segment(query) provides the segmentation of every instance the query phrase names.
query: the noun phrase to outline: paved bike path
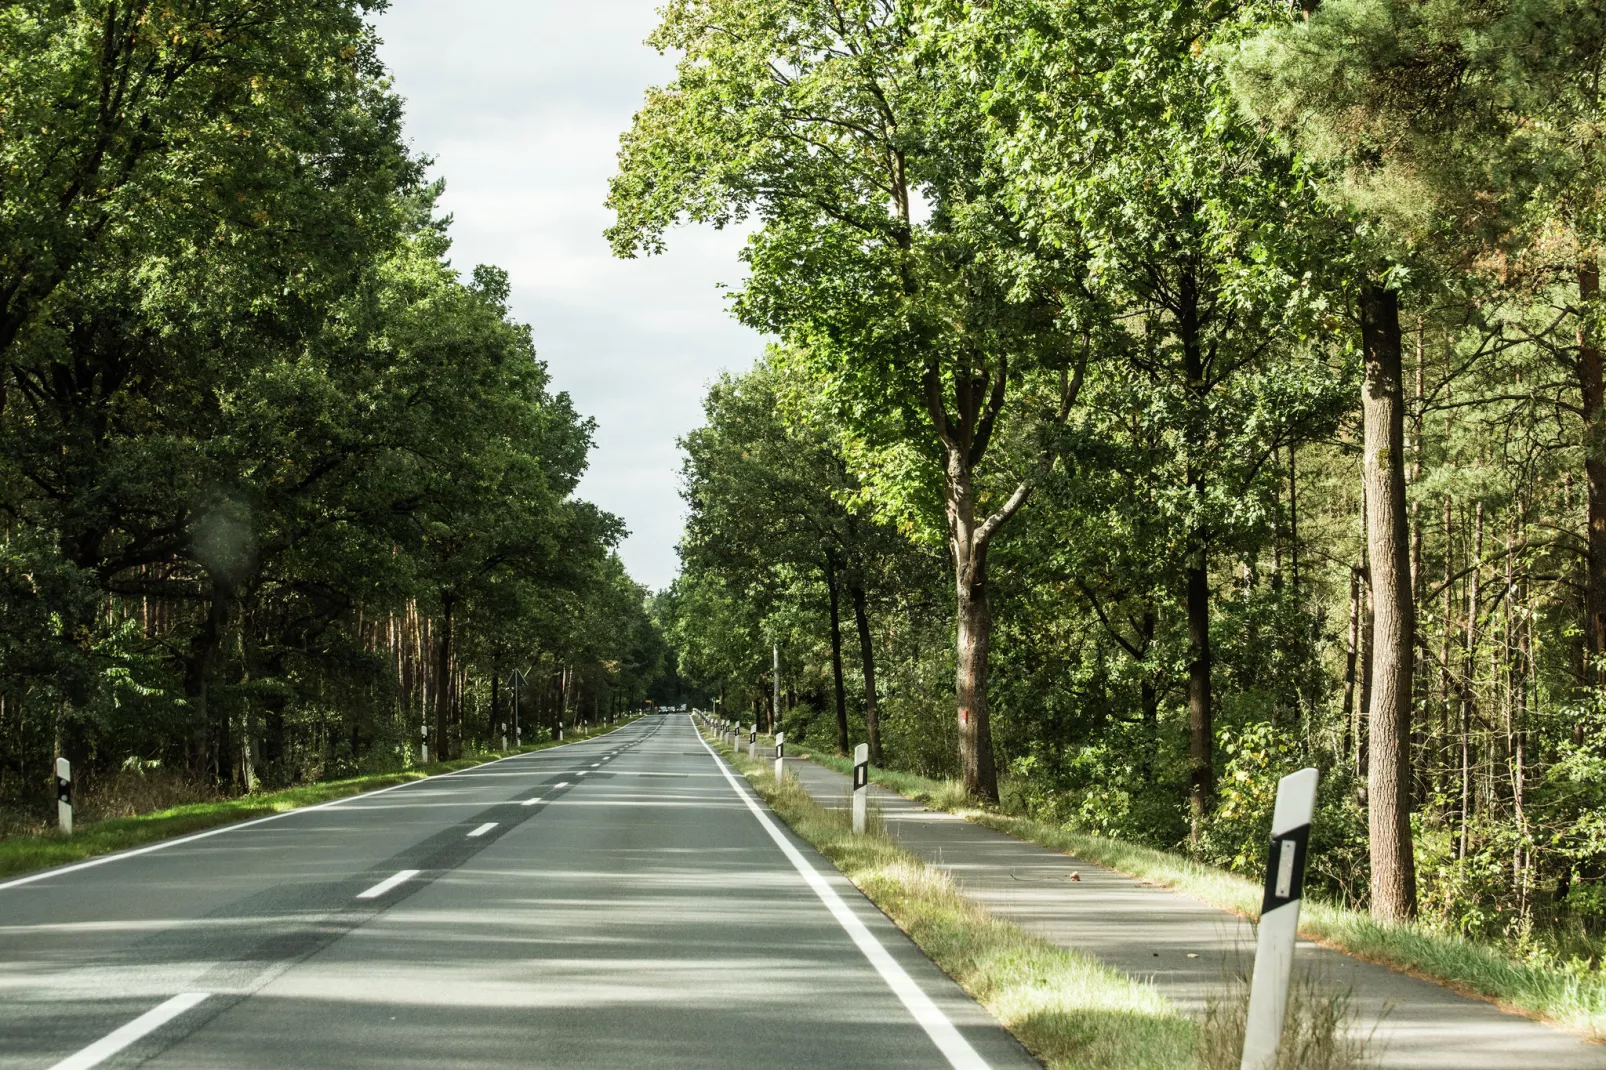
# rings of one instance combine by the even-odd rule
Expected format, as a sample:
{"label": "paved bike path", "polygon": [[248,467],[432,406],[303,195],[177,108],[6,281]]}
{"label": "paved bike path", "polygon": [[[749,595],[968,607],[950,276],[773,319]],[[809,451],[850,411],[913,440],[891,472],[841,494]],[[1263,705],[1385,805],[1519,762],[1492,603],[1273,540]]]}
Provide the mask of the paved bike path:
{"label": "paved bike path", "polygon": [[[1248,921],[1192,898],[921,805],[873,784],[870,797],[891,835],[909,851],[949,872],[963,893],[995,913],[1056,944],[1084,951],[1133,976],[1151,978],[1159,991],[1195,1013],[1234,971],[1246,970],[1253,958],[1254,930]],[[1375,1066],[1388,1070],[1515,1070],[1532,1066],[1551,1070],[1606,1070],[1606,1048],[1433,984],[1301,940],[1298,963],[1322,981],[1352,991],[1357,1027],[1362,1033],[1373,1030]],[[807,761],[787,759],[787,768],[815,799],[828,806],[847,806],[850,778]]]}

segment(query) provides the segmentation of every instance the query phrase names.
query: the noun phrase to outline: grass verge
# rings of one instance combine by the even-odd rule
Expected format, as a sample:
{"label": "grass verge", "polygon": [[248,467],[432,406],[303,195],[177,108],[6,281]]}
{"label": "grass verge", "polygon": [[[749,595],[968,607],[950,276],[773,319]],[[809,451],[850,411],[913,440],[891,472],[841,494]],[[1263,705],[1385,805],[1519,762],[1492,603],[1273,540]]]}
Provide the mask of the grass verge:
{"label": "grass verge", "polygon": [[766,762],[754,762],[721,746],[723,755],[744,773],[757,792],[788,825],[817,848],[974,998],[1051,1070],[1106,1068],[1112,1070],[1168,1070],[1195,1066],[1196,1023],[1150,986],[1080,953],[1061,948],[994,917],[959,894],[946,874],[897,846],[884,832],[852,833],[846,811],[823,809],[790,776],[778,785]]}
{"label": "grass verge", "polygon": [[[1420,924],[1388,924],[1375,921],[1366,913],[1307,898],[1302,911],[1300,931],[1306,938],[1369,962],[1387,966],[1516,1012],[1578,1032],[1595,1041],[1606,1040],[1606,979],[1599,974],[1578,973],[1516,961],[1493,948]],[[1244,917],[1257,918],[1262,888],[1252,880],[1166,852],[977,806],[954,781],[938,781],[909,773],[873,768],[871,781],[931,808],[952,812],[973,822],[1179,892]],[[850,773],[851,762],[834,755],[800,751],[798,755],[839,772]]]}
{"label": "grass verge", "polygon": [[[0,838],[0,879],[65,864],[241,821],[275,814],[475,766],[506,757],[561,745],[556,740],[512,750],[485,753],[451,761],[430,763],[410,770],[320,782],[276,791],[223,800],[183,805],[152,813],[79,824],[70,838],[57,833]],[[613,730],[605,727],[570,736],[561,742],[570,743]]]}

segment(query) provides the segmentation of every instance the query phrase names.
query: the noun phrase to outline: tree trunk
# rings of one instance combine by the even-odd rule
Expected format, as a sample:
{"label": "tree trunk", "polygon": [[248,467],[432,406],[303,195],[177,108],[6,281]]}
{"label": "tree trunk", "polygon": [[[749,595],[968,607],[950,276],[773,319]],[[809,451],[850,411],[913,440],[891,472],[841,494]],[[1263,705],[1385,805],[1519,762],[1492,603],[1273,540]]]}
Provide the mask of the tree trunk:
{"label": "tree trunk", "polygon": [[498,736],[500,721],[500,674],[494,662],[491,673],[491,694],[490,713],[487,724],[487,746],[493,750],[500,742]]}
{"label": "tree trunk", "polygon": [[1466,858],[1470,840],[1470,822],[1473,806],[1473,744],[1472,733],[1477,711],[1475,685],[1480,597],[1480,563],[1482,554],[1484,506],[1481,501],[1475,504],[1473,533],[1470,554],[1471,570],[1468,577],[1467,615],[1461,688],[1460,755],[1460,823],[1458,847],[1458,858]]}
{"label": "tree trunk", "polygon": [[1586,683],[1597,684],[1601,677],[1598,663],[1606,643],[1606,420],[1603,416],[1603,357],[1591,318],[1596,314],[1600,299],[1600,275],[1598,261],[1593,254],[1581,255],[1577,273],[1580,302],[1577,363],[1580,389],[1587,496],[1587,545],[1585,598]]}
{"label": "tree trunk", "polygon": [[876,765],[883,765],[878,713],[873,639],[868,615],[866,594],[862,583],[856,576],[850,586],[860,647],[862,672],[865,691],[865,713],[870,761]]}
{"label": "tree trunk", "polygon": [[1361,568],[1357,566],[1350,569],[1350,603],[1346,653],[1346,665],[1343,684],[1342,713],[1344,728],[1343,758],[1347,761],[1351,758],[1355,741],[1354,720],[1354,704],[1358,662],[1361,615]]}
{"label": "tree trunk", "polygon": [[1363,395],[1365,496],[1368,510],[1367,538],[1374,607],[1368,791],[1371,858],[1371,907],[1374,918],[1387,921],[1410,919],[1416,914],[1416,885],[1410,823],[1409,739],[1411,722],[1414,631],[1405,486],[1401,334],[1397,294],[1373,283],[1363,296],[1361,314],[1365,367]]}
{"label": "tree trunk", "polygon": [[956,643],[958,662],[956,677],[962,782],[967,793],[983,801],[998,802],[998,793],[987,697],[987,684],[991,622],[986,583],[960,580],[957,612]]}
{"label": "tree trunk", "polygon": [[[1214,796],[1212,678],[1210,640],[1209,533],[1198,525],[1190,532],[1185,597],[1189,643],[1188,700],[1191,839],[1197,841]],[[1197,502],[1206,500],[1205,447],[1199,429],[1209,388],[1202,344],[1197,279],[1191,270],[1179,279],[1177,338],[1181,344],[1187,388],[1192,400],[1184,428],[1184,443],[1187,483]]]}
{"label": "tree trunk", "polygon": [[1442,621],[1439,676],[1441,741],[1438,786],[1446,799],[1450,794],[1449,762],[1441,746],[1452,738],[1451,703],[1452,686],[1450,668],[1454,621],[1453,502],[1450,495],[1445,495],[1443,509],[1444,557]]}
{"label": "tree trunk", "polygon": [[212,579],[205,620],[191,643],[184,661],[184,693],[190,712],[193,746],[191,757],[192,773],[198,779],[211,783],[220,782],[219,737],[211,720],[209,706],[209,681],[229,622],[230,596]]}
{"label": "tree trunk", "polygon": [[999,801],[987,692],[991,622],[986,576],[988,544],[975,520],[974,490],[970,468],[960,450],[949,450],[947,470],[948,519],[956,585],[956,699],[962,785],[967,794],[986,802]]}
{"label": "tree trunk", "polygon": [[[1140,687],[1141,712],[1145,739],[1141,769],[1145,782],[1152,777],[1158,757],[1160,735],[1158,721],[1158,714],[1160,693],[1155,671],[1146,663],[1142,668]],[[1146,602],[1141,622],[1142,653],[1145,659],[1152,652],[1157,626],[1156,616],[1152,602]]]}
{"label": "tree trunk", "polygon": [[454,596],[443,594],[441,623],[438,629],[435,678],[435,754],[437,760],[445,760],[453,756],[448,753],[449,739],[451,684],[451,646],[454,622]]}
{"label": "tree trunk", "polygon": [[1211,653],[1209,635],[1209,590],[1208,569],[1204,551],[1200,548],[1196,561],[1187,569],[1187,590],[1186,595],[1190,657],[1188,680],[1189,765],[1191,836],[1197,841],[1212,801],[1214,789],[1211,672]]}
{"label": "tree trunk", "polygon": [[1296,445],[1291,441],[1288,450],[1289,512],[1290,584],[1297,604],[1299,591],[1299,547],[1298,524],[1298,493],[1297,486]]}
{"label": "tree trunk", "polygon": [[840,611],[840,580],[833,557],[827,553],[825,560],[825,568],[829,599],[829,617],[836,727],[836,746],[839,755],[846,755],[848,751],[848,729],[842,661],[842,645]]}
{"label": "tree trunk", "polygon": [[1364,492],[1362,502],[1362,529],[1363,539],[1361,555],[1362,605],[1360,689],[1355,722],[1356,751],[1355,756],[1355,768],[1359,785],[1359,799],[1362,806],[1366,806],[1367,778],[1369,774],[1369,730],[1373,677],[1373,652],[1375,621],[1375,607],[1367,546],[1368,516]]}

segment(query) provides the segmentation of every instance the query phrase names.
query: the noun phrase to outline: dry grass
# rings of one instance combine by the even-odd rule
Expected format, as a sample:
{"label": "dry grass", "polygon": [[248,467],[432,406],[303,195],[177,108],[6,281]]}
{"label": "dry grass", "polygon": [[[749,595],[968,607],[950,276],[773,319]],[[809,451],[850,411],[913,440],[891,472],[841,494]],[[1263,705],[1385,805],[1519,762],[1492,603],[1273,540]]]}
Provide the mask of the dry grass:
{"label": "dry grass", "polygon": [[88,822],[130,817],[167,810],[180,806],[221,801],[226,797],[217,786],[201,783],[167,769],[130,766],[86,784],[82,804],[77,808],[79,820]]}
{"label": "dry grass", "polygon": [[[1290,989],[1285,1031],[1277,1062],[1277,1070],[1362,1070],[1372,1064],[1368,1054],[1370,1036],[1358,1033],[1348,992],[1331,989],[1316,979],[1304,978]],[[1250,986],[1242,976],[1230,980],[1222,991],[1212,996],[1198,1025],[1196,1049],[1198,1070],[1239,1070],[1247,1019]]]}

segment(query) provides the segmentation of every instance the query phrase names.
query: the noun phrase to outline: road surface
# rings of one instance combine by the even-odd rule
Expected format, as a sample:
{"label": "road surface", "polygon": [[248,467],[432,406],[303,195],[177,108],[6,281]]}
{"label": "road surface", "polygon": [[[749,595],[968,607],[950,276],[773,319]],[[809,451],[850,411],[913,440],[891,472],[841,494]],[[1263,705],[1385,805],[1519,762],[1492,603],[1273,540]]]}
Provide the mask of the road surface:
{"label": "road surface", "polygon": [[657,715],[605,736],[0,884],[0,1069],[380,1067],[724,1067],[1025,1068],[1036,1063],[811,848],[788,832],[706,748],[685,715]]}

